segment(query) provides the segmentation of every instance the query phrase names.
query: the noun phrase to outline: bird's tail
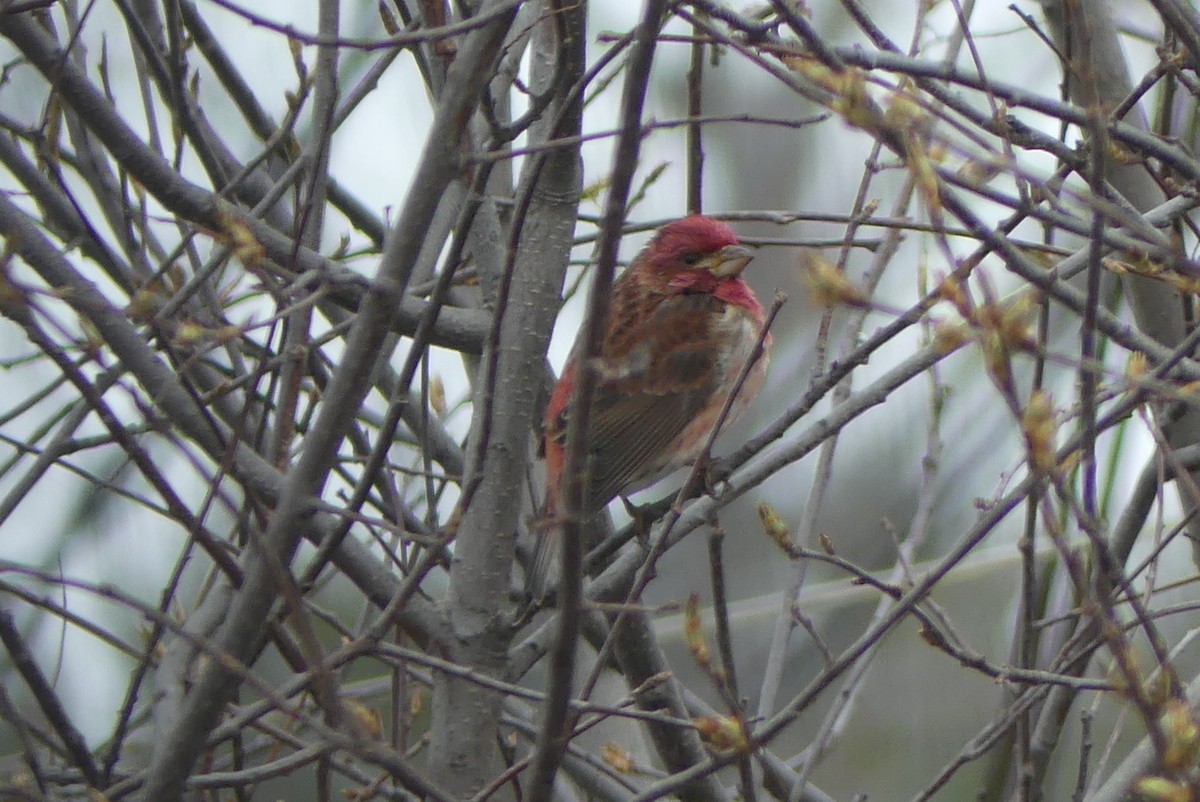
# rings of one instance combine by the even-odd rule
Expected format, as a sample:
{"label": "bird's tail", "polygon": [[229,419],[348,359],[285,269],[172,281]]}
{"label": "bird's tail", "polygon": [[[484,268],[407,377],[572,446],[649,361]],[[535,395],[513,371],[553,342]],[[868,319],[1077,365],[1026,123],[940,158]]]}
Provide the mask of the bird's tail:
{"label": "bird's tail", "polygon": [[[532,602],[541,603],[557,592],[561,576],[560,556],[563,533],[562,521],[552,503],[548,501],[539,514],[534,530],[537,538],[531,566],[527,578],[527,591]],[[585,513],[578,530],[584,555],[614,533],[605,508]]]}
{"label": "bird's tail", "polygon": [[532,602],[542,603],[556,588],[560,572],[558,561],[561,533],[561,527],[558,523],[554,505],[550,499],[547,502],[537,516],[534,529],[536,537],[534,553],[527,577],[526,587]]}

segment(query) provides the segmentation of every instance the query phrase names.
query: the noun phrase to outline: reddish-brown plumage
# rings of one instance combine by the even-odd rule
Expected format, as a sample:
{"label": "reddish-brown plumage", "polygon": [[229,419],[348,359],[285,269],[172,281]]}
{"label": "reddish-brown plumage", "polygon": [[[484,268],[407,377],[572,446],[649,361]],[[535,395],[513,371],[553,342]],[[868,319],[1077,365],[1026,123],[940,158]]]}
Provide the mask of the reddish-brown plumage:
{"label": "reddish-brown plumage", "polygon": [[[665,225],[614,284],[610,315],[601,348],[600,378],[593,406],[589,443],[590,489],[585,499],[584,512],[598,511],[617,495],[634,492],[697,458],[737,378],[753,350],[763,322],[763,309],[740,274],[752,257],[727,224],[698,214]],[[547,477],[546,516],[554,516],[563,478],[567,417],[574,386],[576,356],[573,352],[547,406],[544,424]],[[765,350],[741,389],[725,425],[736,419],[763,387],[768,359]]]}

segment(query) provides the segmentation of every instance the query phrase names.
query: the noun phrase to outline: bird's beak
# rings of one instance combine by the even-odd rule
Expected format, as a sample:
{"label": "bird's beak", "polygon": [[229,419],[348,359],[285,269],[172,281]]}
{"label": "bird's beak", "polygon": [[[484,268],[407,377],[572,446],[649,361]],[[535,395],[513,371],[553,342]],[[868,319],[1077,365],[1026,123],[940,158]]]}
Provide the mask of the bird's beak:
{"label": "bird's beak", "polygon": [[754,251],[742,245],[727,245],[711,256],[712,262],[707,268],[716,278],[725,278],[739,276],[754,256]]}

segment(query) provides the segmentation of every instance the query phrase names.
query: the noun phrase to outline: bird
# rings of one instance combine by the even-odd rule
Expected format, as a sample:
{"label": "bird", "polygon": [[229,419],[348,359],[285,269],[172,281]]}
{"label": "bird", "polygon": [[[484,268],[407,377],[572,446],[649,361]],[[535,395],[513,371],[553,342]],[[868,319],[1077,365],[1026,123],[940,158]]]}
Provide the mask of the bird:
{"label": "bird", "polygon": [[[722,424],[722,430],[738,419],[765,385],[771,337],[763,335],[764,309],[741,275],[754,256],[727,223],[696,213],[662,226],[612,286],[610,310],[596,364],[598,376],[589,431],[586,488],[581,513],[590,517],[614,499],[640,490],[699,458],[740,375],[762,338],[763,346]],[[566,437],[583,335],[576,341],[545,410],[542,430],[547,489],[540,516],[544,524],[535,573],[548,573],[559,503],[564,484]]]}

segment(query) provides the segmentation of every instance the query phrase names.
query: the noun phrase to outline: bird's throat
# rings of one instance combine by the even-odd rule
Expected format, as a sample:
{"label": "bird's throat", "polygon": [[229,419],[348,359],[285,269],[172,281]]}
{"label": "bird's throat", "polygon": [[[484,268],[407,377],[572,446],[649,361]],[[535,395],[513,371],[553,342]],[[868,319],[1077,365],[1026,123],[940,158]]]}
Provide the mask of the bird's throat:
{"label": "bird's throat", "polygon": [[671,291],[684,294],[693,293],[708,293],[726,303],[747,309],[760,321],[763,316],[763,309],[749,286],[741,277],[735,276],[720,278],[705,270],[691,270],[672,278],[668,286]]}

